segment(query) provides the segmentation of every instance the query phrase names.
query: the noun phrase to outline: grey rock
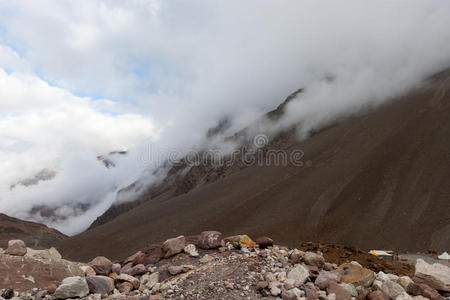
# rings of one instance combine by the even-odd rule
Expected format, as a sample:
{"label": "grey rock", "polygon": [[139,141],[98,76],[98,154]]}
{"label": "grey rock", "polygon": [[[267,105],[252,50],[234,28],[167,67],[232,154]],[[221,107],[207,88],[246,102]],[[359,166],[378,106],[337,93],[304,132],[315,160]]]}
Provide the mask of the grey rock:
{"label": "grey rock", "polygon": [[8,246],[6,250],[7,254],[17,256],[23,256],[27,253],[27,249],[25,244],[24,241],[20,240],[9,240],[8,242]]}
{"label": "grey rock", "polygon": [[300,265],[297,265],[288,273],[287,278],[292,279],[293,279],[295,283],[294,285],[297,287],[298,287],[306,281],[309,276],[309,270],[302,265],[298,264]]}
{"label": "grey rock", "polygon": [[394,299],[401,295],[401,294],[405,292],[405,291],[402,286],[397,283],[396,283],[392,281],[388,280],[383,282],[381,288],[384,293],[389,296],[390,299]]}
{"label": "grey rock", "polygon": [[71,277],[65,278],[55,291],[55,297],[59,299],[63,299],[79,297],[80,298],[85,296],[89,294],[89,288],[85,278],[78,276]]}
{"label": "grey rock", "polygon": [[111,272],[112,262],[107,258],[103,256],[99,256],[95,258],[88,264],[94,269],[97,275],[109,275]]}
{"label": "grey rock", "polygon": [[97,294],[97,293],[102,295],[106,294],[107,295],[111,293],[114,289],[114,280],[111,278],[106,276],[98,275],[96,276],[91,276],[86,278],[90,293]]}

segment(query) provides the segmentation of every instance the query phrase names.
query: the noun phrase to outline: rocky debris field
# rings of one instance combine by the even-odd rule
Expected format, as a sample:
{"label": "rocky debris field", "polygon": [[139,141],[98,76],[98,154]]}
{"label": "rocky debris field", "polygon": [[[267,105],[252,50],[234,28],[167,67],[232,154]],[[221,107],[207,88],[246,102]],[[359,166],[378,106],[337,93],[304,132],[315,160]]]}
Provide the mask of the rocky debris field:
{"label": "rocky debris field", "polygon": [[224,237],[218,231],[206,231],[197,236],[180,236],[166,240],[164,243],[151,245],[119,262],[113,262],[101,255],[84,264],[63,260],[56,249],[36,250],[28,248],[22,240],[10,240],[6,251],[0,250],[0,299],[71,299],[75,298],[90,299],[229,299],[342,300],[364,299],[373,300],[425,300],[450,300],[450,268],[440,264],[429,264],[419,259],[414,267],[395,262],[385,261],[352,247],[318,243],[306,243],[297,248],[291,248],[275,245],[269,237],[263,237],[253,240],[247,235]]}

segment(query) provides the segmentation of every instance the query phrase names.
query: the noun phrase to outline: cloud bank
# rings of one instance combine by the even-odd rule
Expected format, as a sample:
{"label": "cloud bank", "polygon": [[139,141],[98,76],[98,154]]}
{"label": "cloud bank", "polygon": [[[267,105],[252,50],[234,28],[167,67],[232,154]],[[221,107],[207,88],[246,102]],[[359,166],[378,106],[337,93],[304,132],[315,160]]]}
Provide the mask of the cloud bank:
{"label": "cloud bank", "polygon": [[[450,65],[450,4],[447,0],[371,1],[238,1],[170,1],[148,0],[110,1],[34,1],[0,1],[0,174],[0,211],[19,217],[37,219],[72,234],[84,229],[114,201],[116,190],[138,178],[149,164],[155,166],[156,162],[142,162],[138,155],[150,142],[161,149],[184,151],[203,141],[207,129],[227,115],[233,122],[226,135],[240,129],[280,103],[287,95],[301,87],[307,87],[306,92],[289,106],[288,115],[276,126],[277,130],[302,120],[304,137],[308,129],[369,104],[377,104],[416,85],[426,76]],[[58,168],[58,174],[53,180],[41,182],[34,186],[18,186],[11,190],[10,186],[39,172],[45,168]],[[119,161],[116,168],[107,169],[95,160],[96,156],[124,148],[130,149],[129,154]],[[57,215],[65,218],[56,220],[42,214],[28,215],[29,210],[40,205],[54,207]],[[335,81],[327,82],[322,78],[333,75]]]}

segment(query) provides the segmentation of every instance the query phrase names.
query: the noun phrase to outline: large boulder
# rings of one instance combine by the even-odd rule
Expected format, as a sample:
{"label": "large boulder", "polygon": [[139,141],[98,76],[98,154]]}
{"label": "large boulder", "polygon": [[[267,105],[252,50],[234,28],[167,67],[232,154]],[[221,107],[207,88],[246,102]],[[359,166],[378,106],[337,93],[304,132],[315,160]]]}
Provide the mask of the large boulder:
{"label": "large boulder", "polygon": [[95,258],[88,264],[93,268],[97,275],[108,275],[111,273],[112,263],[109,259],[103,256],[99,256]]}
{"label": "large boulder", "polygon": [[97,293],[103,295],[107,295],[113,291],[114,289],[114,281],[111,277],[103,276],[99,275],[101,276],[91,276],[86,278],[90,293],[94,293],[93,294]]}
{"label": "large boulder", "polygon": [[24,241],[20,240],[9,240],[8,242],[8,246],[6,250],[7,254],[17,256],[23,256],[27,253],[27,249],[25,244]]}
{"label": "large boulder", "polygon": [[420,283],[424,283],[435,289],[443,291],[450,292],[450,268],[442,264],[437,263],[431,264],[426,263],[423,259],[418,259],[415,266],[415,272],[414,281]]}
{"label": "large boulder", "polygon": [[78,265],[63,259],[56,260],[40,259],[24,256],[0,255],[0,287],[9,287],[19,291],[25,291],[33,288],[44,289],[53,284],[58,285],[65,277],[80,276],[84,276],[84,273]]}
{"label": "large boulder", "polygon": [[375,279],[375,274],[373,271],[351,263],[345,263],[340,265],[337,269],[332,272],[341,276],[341,282],[345,283],[352,284],[356,287],[358,286],[369,287],[371,286]]}
{"label": "large boulder", "polygon": [[185,246],[186,242],[186,240],[184,236],[177,236],[179,237],[169,239],[164,242],[162,246],[163,255],[166,259],[167,258],[182,252]]}
{"label": "large boulder", "polygon": [[223,237],[221,232],[215,231],[203,231],[199,236],[197,242],[197,246],[203,249],[212,249],[217,248],[221,246],[221,242]]}
{"label": "large boulder", "polygon": [[54,296],[59,299],[76,298],[76,297],[80,298],[85,296],[89,294],[89,288],[85,278],[78,276],[65,278],[56,290]]}

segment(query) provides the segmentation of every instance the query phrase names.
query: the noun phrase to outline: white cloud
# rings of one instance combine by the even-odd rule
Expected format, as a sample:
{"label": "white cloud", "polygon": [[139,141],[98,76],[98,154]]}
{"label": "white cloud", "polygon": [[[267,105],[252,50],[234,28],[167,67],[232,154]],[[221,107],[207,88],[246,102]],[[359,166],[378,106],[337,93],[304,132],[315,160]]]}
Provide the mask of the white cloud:
{"label": "white cloud", "polygon": [[[73,206],[77,204],[89,204],[92,208],[82,216],[62,222],[53,220],[37,219],[47,222],[69,233],[75,233],[92,222],[99,207],[104,209],[111,203],[115,191],[123,184],[137,178],[144,166],[132,156],[113,170],[108,170],[96,160],[96,156],[125,148],[132,148],[145,139],[154,139],[158,137],[158,129],[150,119],[137,114],[114,114],[96,109],[96,102],[88,98],[79,98],[60,88],[51,86],[37,77],[27,74],[6,73],[0,68],[0,172],[5,175],[0,180],[1,208],[3,212],[29,219],[28,213],[33,207],[41,205],[57,208],[56,214],[62,216],[73,211]],[[40,183],[35,186],[26,187],[18,185],[12,191],[10,187],[20,181],[34,176],[42,170],[51,167],[57,167],[60,171],[54,180]],[[102,101],[111,104],[111,100]]]}

